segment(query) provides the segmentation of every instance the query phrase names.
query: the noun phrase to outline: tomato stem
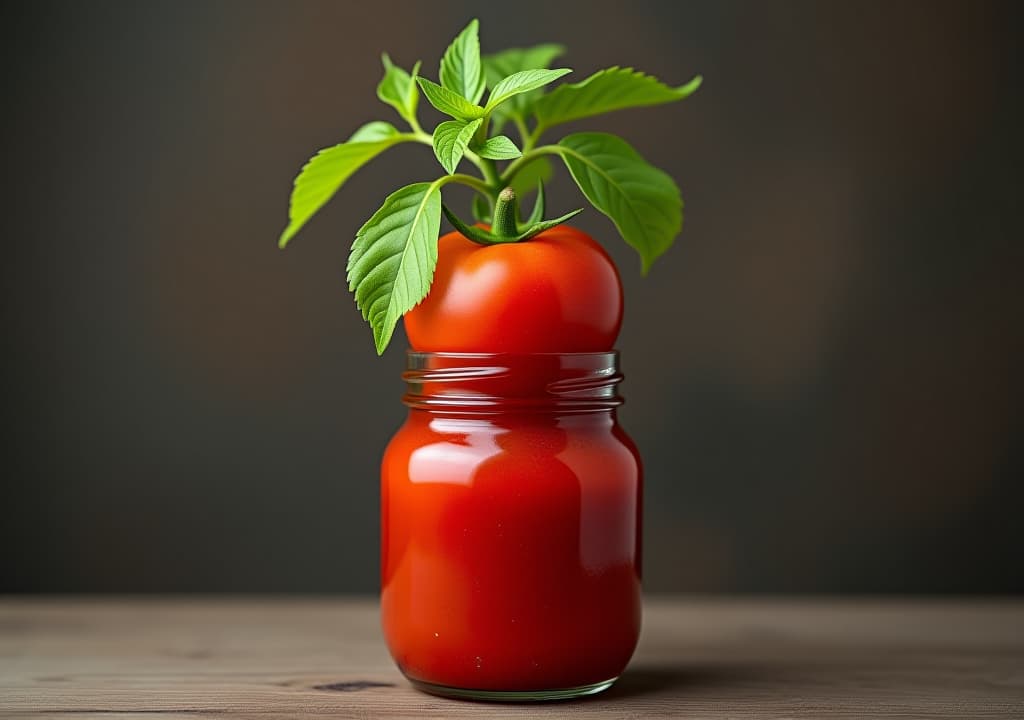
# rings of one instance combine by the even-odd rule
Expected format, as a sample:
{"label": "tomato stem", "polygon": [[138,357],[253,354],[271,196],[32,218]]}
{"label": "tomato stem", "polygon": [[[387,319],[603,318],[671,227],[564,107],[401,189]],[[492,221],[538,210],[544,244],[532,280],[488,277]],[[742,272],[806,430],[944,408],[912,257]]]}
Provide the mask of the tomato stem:
{"label": "tomato stem", "polygon": [[468,239],[481,245],[493,245],[513,242],[517,242],[520,238],[500,238],[484,228],[466,224],[451,211],[446,204],[442,203],[442,210],[455,229]]}
{"label": "tomato stem", "polygon": [[[529,239],[574,217],[583,210],[579,209],[557,218],[550,220],[540,220],[533,223],[533,218],[541,216],[536,209],[531,217],[531,222],[522,230],[513,235],[502,235],[496,232],[481,227],[466,224],[454,214],[446,204],[442,203],[442,209],[445,215],[456,229],[466,238],[481,245],[490,245],[521,242]],[[515,202],[513,193],[504,193],[505,198],[500,197],[496,204],[502,204],[503,222],[507,222],[509,211],[515,212],[514,208]],[[543,197],[538,197],[538,206],[543,207]]]}
{"label": "tomato stem", "polygon": [[518,235],[518,214],[516,192],[510,187],[506,187],[499,194],[495,203],[493,215],[492,233],[499,238],[511,238]]}

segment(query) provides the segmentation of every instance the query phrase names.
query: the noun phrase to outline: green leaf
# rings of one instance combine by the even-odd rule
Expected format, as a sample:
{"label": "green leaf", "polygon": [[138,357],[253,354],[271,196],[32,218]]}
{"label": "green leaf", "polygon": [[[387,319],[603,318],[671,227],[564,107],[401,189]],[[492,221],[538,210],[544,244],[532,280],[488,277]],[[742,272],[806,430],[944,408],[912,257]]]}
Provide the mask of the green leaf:
{"label": "green leaf", "polygon": [[612,67],[598,72],[579,83],[562,85],[536,101],[532,109],[540,126],[547,128],[570,121],[626,108],[656,105],[684,99],[693,93],[701,83],[702,79],[699,75],[686,84],[677,88],[670,87],[653,77],[629,68]]}
{"label": "green leaf", "polygon": [[[483,57],[484,76],[488,87],[492,88],[504,78],[524,70],[548,68],[551,63],[565,52],[565,46],[554,44],[544,44],[535,47],[510,49]],[[522,93],[509,100],[503,107],[492,116],[492,125],[495,130],[500,130],[506,115],[524,118],[528,107],[544,90],[538,90]]]}
{"label": "green leaf", "polygon": [[[310,218],[331,198],[350,176],[366,163],[391,146],[406,139],[397,134],[389,138],[373,142],[347,142],[320,151],[304,165],[294,182],[289,208],[289,223],[279,238],[279,245],[282,249]],[[355,135],[369,132],[364,125]]]}
{"label": "green leaf", "polygon": [[[488,87],[492,88],[505,78],[518,72],[528,70],[548,68],[552,61],[565,53],[565,47],[557,44],[544,44],[528,48],[515,48],[484,56],[482,60],[485,79]],[[526,98],[520,97],[512,105],[520,105]]]}
{"label": "green leaf", "polygon": [[404,187],[387,197],[383,205],[358,231],[348,260],[347,275],[350,290],[354,292],[357,305],[372,329],[378,354],[382,354],[390,340],[398,320],[422,300],[429,291],[437,261],[437,242],[441,212],[441,180],[430,183],[418,183]]}
{"label": "green leaf", "polygon": [[498,135],[489,139],[475,151],[477,154],[484,158],[496,160],[505,160],[518,158],[522,155],[521,151],[516,146],[513,141],[506,136],[502,135]]}
{"label": "green leaf", "polygon": [[363,125],[354,132],[347,142],[351,143],[358,142],[373,142],[390,139],[401,133],[392,124],[382,121],[373,121]]}
{"label": "green leaf", "polygon": [[563,138],[558,145],[562,150],[561,156],[577,184],[593,206],[612,220],[625,241],[639,252],[645,275],[654,260],[669,248],[682,227],[682,202],[679,191],[672,178],[662,171],[648,164],[628,143],[613,135],[602,133],[577,133]]}
{"label": "green leaf", "polygon": [[472,103],[461,95],[422,77],[416,77],[417,82],[430,103],[439,111],[460,120],[472,120],[483,117],[485,113],[484,109]]}
{"label": "green leaf", "polygon": [[393,64],[386,52],[381,58],[386,73],[378,86],[377,91],[378,98],[387,104],[392,106],[406,122],[415,125],[419,94],[414,81],[418,74],[421,62],[417,62],[412,71],[411,75],[401,68]]}
{"label": "green leaf", "polygon": [[550,161],[545,157],[536,157],[523,166],[511,180],[510,185],[521,199],[537,189],[539,182],[547,184],[553,175],[554,169]]}
{"label": "green leaf", "polygon": [[563,68],[554,70],[542,69],[536,69],[517,72],[499,81],[491,90],[485,109],[488,113],[514,96],[540,88],[571,72],[571,69]]}
{"label": "green leaf", "polygon": [[474,104],[478,103],[484,91],[484,78],[482,70],[478,32],[478,22],[475,18],[455,39],[447,49],[440,63],[439,76],[443,87],[460,95]]}
{"label": "green leaf", "polygon": [[457,166],[461,160],[474,134],[483,122],[483,118],[479,118],[469,122],[457,120],[442,122],[435,129],[433,135],[433,147],[437,158],[449,175],[453,174]]}

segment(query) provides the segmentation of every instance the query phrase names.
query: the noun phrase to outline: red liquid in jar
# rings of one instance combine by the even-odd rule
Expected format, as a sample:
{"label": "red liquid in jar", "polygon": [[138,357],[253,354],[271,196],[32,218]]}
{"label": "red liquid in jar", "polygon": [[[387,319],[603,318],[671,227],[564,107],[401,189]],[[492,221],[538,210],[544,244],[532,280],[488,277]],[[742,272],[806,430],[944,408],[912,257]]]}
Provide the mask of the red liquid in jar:
{"label": "red liquid in jar", "polygon": [[[613,679],[623,671],[634,649],[640,629],[640,542],[641,468],[635,446],[616,423],[614,407],[607,404],[580,410],[570,399],[531,409],[530,404],[553,382],[573,373],[544,362],[517,364],[506,359],[512,373],[487,382],[463,383],[458,400],[443,408],[415,406],[387,449],[382,466],[382,617],[387,644],[397,664],[410,679],[446,687],[506,691],[577,687]],[[440,396],[459,383],[425,383],[426,395]],[[470,400],[477,391],[491,399],[492,406],[475,407]]]}

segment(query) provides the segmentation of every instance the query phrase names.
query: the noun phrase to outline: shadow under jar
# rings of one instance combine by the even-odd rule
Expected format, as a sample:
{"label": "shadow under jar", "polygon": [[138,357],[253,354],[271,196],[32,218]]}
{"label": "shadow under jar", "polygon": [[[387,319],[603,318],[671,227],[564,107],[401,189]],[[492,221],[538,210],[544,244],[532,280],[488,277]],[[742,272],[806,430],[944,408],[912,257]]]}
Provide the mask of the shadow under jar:
{"label": "shadow under jar", "polygon": [[397,665],[416,687],[435,694],[485,700],[553,700],[593,694],[611,686],[633,654],[640,628],[641,463],[634,444],[617,423],[618,353],[522,354],[409,353],[406,373],[408,418],[389,444],[382,463],[382,621],[387,644]]}

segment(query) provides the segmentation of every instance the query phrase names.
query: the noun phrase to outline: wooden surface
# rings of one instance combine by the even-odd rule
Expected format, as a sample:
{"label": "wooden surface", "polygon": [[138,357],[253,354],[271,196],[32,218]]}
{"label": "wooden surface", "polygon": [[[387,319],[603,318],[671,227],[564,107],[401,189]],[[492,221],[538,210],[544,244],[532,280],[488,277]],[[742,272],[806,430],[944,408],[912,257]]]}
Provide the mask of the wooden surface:
{"label": "wooden surface", "polygon": [[283,718],[326,716],[337,718],[499,718],[520,717],[623,718],[671,717],[700,718],[1024,718],[1024,601],[921,602],[899,601],[802,601],[661,599],[648,602],[643,639],[629,671],[611,691],[587,701],[529,706],[492,705],[439,699],[413,691],[392,665],[379,635],[376,606],[367,600],[65,600],[0,598],[0,717]]}

